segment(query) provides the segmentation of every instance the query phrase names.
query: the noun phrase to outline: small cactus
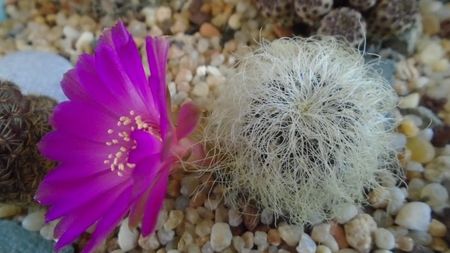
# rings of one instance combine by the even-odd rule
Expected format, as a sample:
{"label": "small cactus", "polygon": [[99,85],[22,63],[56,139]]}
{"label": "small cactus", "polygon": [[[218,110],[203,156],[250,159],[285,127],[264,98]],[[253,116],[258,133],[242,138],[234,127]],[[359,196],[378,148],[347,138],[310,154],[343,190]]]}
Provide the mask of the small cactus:
{"label": "small cactus", "polygon": [[284,217],[294,224],[302,225],[323,219],[334,219],[339,204],[348,203],[360,204],[365,201],[365,190],[378,186],[377,177],[391,172],[395,165],[395,151],[390,146],[393,128],[391,115],[395,108],[396,95],[390,85],[369,66],[364,63],[364,59],[357,50],[328,36],[320,39],[284,39],[262,44],[261,48],[242,59],[237,70],[231,71],[231,75],[214,105],[205,130],[205,139],[211,153],[211,169],[217,183],[223,185],[225,202],[232,207],[241,210],[248,204],[254,204],[261,210],[266,208],[278,216]]}
{"label": "small cactus", "polygon": [[338,39],[341,38],[348,42],[351,46],[355,47],[363,43],[366,35],[366,24],[362,16],[358,11],[346,7],[342,7],[344,8],[334,9],[329,13],[321,20],[320,25],[318,32],[319,35],[336,36]]}
{"label": "small cactus", "polygon": [[50,130],[48,119],[51,112],[56,103],[54,100],[43,96],[23,96],[18,88],[10,82],[4,81],[0,81],[0,202],[11,203],[23,205],[31,203],[37,186],[47,171],[52,165],[51,163],[40,156],[36,146],[41,137]]}
{"label": "small cactus", "polygon": [[257,0],[256,3],[260,11],[263,15],[264,16],[268,18],[273,18],[274,20],[283,24],[288,24],[292,23],[293,17],[293,12],[292,10],[293,4],[292,0]]}
{"label": "small cactus", "polygon": [[349,5],[354,8],[361,11],[366,11],[371,8],[376,4],[377,0],[349,0]]}
{"label": "small cactus", "polygon": [[333,5],[333,0],[294,0],[294,7],[295,11],[302,21],[310,25],[314,25],[318,21],[319,21],[322,16],[328,13],[332,9]]}
{"label": "small cactus", "polygon": [[380,0],[378,4],[371,10],[369,21],[369,31],[371,36],[383,39],[394,36],[400,35],[413,26],[417,22],[420,15],[417,0]]}

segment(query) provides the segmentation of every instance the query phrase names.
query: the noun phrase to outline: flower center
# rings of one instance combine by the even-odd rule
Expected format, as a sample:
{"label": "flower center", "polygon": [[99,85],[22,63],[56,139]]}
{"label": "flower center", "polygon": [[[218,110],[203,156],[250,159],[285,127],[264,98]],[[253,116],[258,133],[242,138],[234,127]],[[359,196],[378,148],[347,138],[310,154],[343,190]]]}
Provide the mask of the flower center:
{"label": "flower center", "polygon": [[138,130],[142,130],[150,133],[155,134],[154,130],[148,123],[143,120],[141,115],[136,115],[132,109],[127,116],[121,116],[117,122],[117,126],[113,129],[111,128],[107,130],[108,135],[112,138],[104,144],[110,146],[117,146],[117,152],[108,154],[107,159],[103,160],[105,165],[109,165],[109,169],[113,172],[116,172],[118,176],[123,176],[125,169],[133,169],[137,164],[128,162],[128,157],[130,152],[136,148],[136,141],[131,139],[130,135],[132,131]]}

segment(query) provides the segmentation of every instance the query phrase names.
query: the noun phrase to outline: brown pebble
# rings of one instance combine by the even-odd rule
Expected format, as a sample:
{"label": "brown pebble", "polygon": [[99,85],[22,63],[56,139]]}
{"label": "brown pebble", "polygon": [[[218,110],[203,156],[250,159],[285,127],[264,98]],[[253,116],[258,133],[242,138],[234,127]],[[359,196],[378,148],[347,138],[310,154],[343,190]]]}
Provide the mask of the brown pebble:
{"label": "brown pebble", "polygon": [[330,222],[331,224],[330,230],[330,234],[334,237],[339,246],[340,249],[347,248],[349,247],[345,234],[345,232],[342,226],[335,222]]}
{"label": "brown pebble", "polygon": [[281,242],[281,238],[279,233],[277,229],[270,229],[267,234],[268,236],[267,238],[269,243],[272,245],[277,246],[279,246]]}
{"label": "brown pebble", "polygon": [[431,143],[436,147],[440,148],[444,147],[448,144],[450,143],[450,126],[444,126],[438,126],[434,128],[433,129],[433,139],[432,137]]}
{"label": "brown pebble", "polygon": [[407,252],[411,252],[414,248],[414,242],[412,238],[406,236],[402,236],[397,239],[397,248],[403,251]]}
{"label": "brown pebble", "polygon": [[168,195],[172,197],[177,197],[179,194],[181,185],[179,180],[170,180],[169,183],[167,191]]}
{"label": "brown pebble", "polygon": [[440,24],[440,36],[444,38],[450,38],[450,18],[443,20]]}
{"label": "brown pebble", "polygon": [[447,250],[448,248],[448,246],[446,242],[441,238],[433,238],[431,245],[431,248],[436,251],[438,252],[442,252]]}
{"label": "brown pebble", "polygon": [[278,25],[275,25],[273,29],[274,32],[277,37],[280,38],[285,37],[289,37],[293,35],[293,33],[292,29],[282,26]]}
{"label": "brown pebble", "polygon": [[447,229],[445,225],[441,222],[435,219],[432,219],[431,223],[428,230],[431,236],[432,235],[434,237],[444,237],[447,233]]}
{"label": "brown pebble", "polygon": [[255,230],[255,229],[259,223],[259,218],[260,218],[256,208],[252,206],[248,205],[244,208],[243,215],[243,222],[246,228],[251,231]]}
{"label": "brown pebble", "polygon": [[207,194],[203,192],[199,192],[193,196],[190,201],[189,206],[193,208],[199,207],[203,205],[203,204],[207,198]]}
{"label": "brown pebble", "polygon": [[434,98],[430,96],[426,95],[423,95],[420,103],[424,106],[436,113],[437,113],[442,110],[447,102],[447,98]]}
{"label": "brown pebble", "polygon": [[200,28],[200,34],[205,37],[209,38],[216,37],[221,35],[219,30],[213,25],[209,23],[206,22],[202,24]]}

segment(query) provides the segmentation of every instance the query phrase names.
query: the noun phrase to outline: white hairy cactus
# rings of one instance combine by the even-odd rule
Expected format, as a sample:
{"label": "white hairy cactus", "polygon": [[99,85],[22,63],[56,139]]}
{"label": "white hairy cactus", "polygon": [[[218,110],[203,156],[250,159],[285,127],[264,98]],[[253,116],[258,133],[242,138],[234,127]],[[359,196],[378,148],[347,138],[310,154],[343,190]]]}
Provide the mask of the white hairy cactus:
{"label": "white hairy cactus", "polygon": [[212,159],[211,168],[217,182],[223,185],[225,202],[235,208],[242,208],[249,203],[270,210],[277,216],[285,217],[294,224],[304,224],[319,220],[332,219],[338,206],[344,203],[362,204],[365,199],[365,191],[377,185],[377,177],[382,173],[391,173],[392,165],[395,161],[395,153],[390,147],[390,134],[394,127],[391,115],[395,107],[397,99],[393,90],[372,67],[364,63],[363,57],[355,50],[331,38],[305,39],[279,39],[270,43],[262,43],[259,49],[242,58],[239,65],[222,89],[207,123],[205,139],[209,145]]}

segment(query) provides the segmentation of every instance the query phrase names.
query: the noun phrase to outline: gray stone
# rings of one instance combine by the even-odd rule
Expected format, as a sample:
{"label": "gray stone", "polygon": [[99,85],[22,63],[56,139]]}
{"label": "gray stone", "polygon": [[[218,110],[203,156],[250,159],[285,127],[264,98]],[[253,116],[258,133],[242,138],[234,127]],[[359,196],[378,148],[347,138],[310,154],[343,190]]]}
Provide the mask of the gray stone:
{"label": "gray stone", "polygon": [[2,58],[0,58],[0,79],[4,79],[9,80],[17,84],[21,89],[24,94],[29,94],[46,95],[55,99],[58,101],[62,101],[67,99],[63,93],[60,84],[61,81],[65,72],[72,68],[72,64],[64,58],[56,54],[46,52],[32,51],[22,51],[9,54]]}
{"label": "gray stone", "polygon": [[[19,223],[14,221],[0,219],[0,252],[17,253],[53,253],[53,242],[45,239],[40,236],[39,232],[34,232],[28,231],[21,227]],[[60,252],[64,253],[73,253],[74,249],[71,247],[67,247]]]}
{"label": "gray stone", "polygon": [[5,9],[5,5],[4,0],[0,0],[0,22],[5,20],[6,18]]}

